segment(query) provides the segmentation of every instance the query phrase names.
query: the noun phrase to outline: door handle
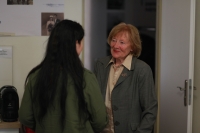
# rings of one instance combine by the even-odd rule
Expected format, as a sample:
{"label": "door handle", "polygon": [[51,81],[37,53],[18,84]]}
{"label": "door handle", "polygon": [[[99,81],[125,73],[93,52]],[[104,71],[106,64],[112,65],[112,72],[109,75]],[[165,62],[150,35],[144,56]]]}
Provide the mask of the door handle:
{"label": "door handle", "polygon": [[187,86],[188,88],[188,81],[186,79],[185,82],[184,88],[178,86],[177,88],[181,89],[180,90],[180,91],[184,91],[184,106],[187,106],[187,102],[188,98],[187,100],[188,91]]}
{"label": "door handle", "polygon": [[194,88],[192,89],[197,90],[195,86],[192,87]]}

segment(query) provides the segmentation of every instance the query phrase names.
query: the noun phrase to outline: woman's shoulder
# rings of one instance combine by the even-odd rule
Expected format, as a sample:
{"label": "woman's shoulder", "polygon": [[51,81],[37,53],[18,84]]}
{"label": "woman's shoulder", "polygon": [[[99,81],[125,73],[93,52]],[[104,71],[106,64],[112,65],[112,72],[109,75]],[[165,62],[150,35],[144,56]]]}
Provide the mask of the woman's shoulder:
{"label": "woman's shoulder", "polygon": [[28,80],[31,81],[31,80],[35,80],[39,72],[39,69],[37,69],[37,70],[33,72],[28,76]]}
{"label": "woman's shoulder", "polygon": [[97,59],[96,61],[103,62],[111,61],[109,60],[113,57],[111,56],[107,56],[98,58]]}
{"label": "woman's shoulder", "polygon": [[94,76],[94,73],[91,71],[85,68],[84,69],[84,76],[87,77]]}
{"label": "woman's shoulder", "polygon": [[97,80],[95,75],[94,72],[91,71],[85,68],[84,69],[84,77],[86,82],[91,82],[95,81],[96,83]]}
{"label": "woman's shoulder", "polygon": [[93,88],[95,86],[96,88],[98,85],[98,84],[95,74],[91,71],[85,68],[84,71],[84,80],[86,84],[87,87],[85,88],[88,88],[88,86],[93,86],[92,88],[95,89]]}
{"label": "woman's shoulder", "polygon": [[145,69],[149,69],[150,67],[147,63],[135,57],[133,57],[132,62],[132,66],[134,66],[134,68],[140,68]]}
{"label": "woman's shoulder", "polygon": [[111,56],[107,56],[105,57],[99,58],[95,61],[96,65],[101,65],[99,64],[106,66],[108,64],[112,57]]}

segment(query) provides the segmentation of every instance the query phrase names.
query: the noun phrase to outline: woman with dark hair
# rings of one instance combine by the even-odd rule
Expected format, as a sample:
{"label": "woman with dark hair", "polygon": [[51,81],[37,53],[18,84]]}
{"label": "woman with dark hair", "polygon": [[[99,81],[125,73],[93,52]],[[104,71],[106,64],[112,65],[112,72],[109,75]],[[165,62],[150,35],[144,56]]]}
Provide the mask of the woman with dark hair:
{"label": "woman with dark hair", "polygon": [[100,132],[104,128],[107,123],[107,118],[105,106],[103,100],[98,83],[93,73],[83,67],[82,63],[79,57],[83,47],[83,43],[84,31],[82,27],[79,23],[69,20],[63,20],[54,27],[49,37],[47,45],[46,54],[42,62],[30,71],[26,79],[25,84],[25,90],[19,111],[19,121],[25,126],[32,129],[37,133],[89,133]]}

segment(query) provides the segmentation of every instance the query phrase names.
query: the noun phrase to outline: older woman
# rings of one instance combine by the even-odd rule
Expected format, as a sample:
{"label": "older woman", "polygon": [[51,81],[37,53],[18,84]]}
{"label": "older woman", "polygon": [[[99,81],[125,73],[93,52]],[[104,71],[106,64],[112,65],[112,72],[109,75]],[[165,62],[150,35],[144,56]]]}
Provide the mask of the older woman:
{"label": "older woman", "polygon": [[157,102],[155,93],[154,84],[151,68],[144,62],[138,59],[141,52],[141,42],[139,34],[137,28],[130,24],[120,23],[113,28],[110,33],[107,41],[110,46],[111,50],[111,55],[104,58],[98,59],[95,66],[95,73],[99,83],[103,97],[104,97],[108,115],[109,117],[109,123],[102,133],[151,133],[156,119],[157,111]]}

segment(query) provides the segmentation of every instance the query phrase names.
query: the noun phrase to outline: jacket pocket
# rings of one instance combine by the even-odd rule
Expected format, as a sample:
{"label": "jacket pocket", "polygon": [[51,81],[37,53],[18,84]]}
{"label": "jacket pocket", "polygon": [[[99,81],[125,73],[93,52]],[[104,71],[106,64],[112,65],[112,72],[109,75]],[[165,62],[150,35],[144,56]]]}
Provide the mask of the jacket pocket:
{"label": "jacket pocket", "polygon": [[131,123],[131,128],[134,132],[137,128],[139,123]]}

